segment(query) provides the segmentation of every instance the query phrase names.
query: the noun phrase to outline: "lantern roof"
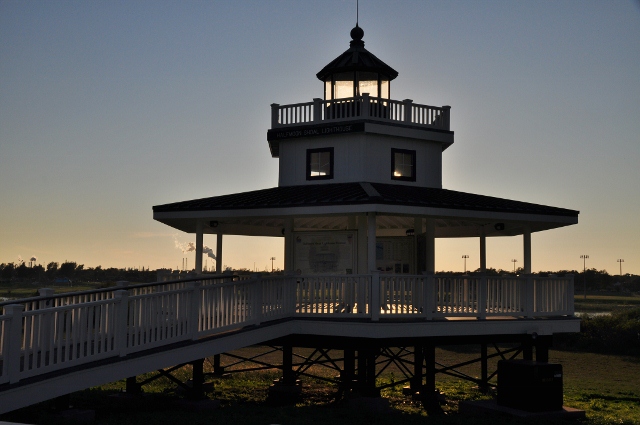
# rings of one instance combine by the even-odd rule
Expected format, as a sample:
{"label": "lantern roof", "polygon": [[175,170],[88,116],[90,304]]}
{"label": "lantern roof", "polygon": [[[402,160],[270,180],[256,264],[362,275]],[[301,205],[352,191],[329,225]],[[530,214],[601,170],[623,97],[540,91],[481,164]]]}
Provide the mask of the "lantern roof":
{"label": "lantern roof", "polygon": [[357,25],[352,29],[350,34],[352,39],[350,43],[350,48],[328,64],[321,71],[316,74],[317,78],[324,81],[327,76],[337,73],[359,71],[380,73],[387,76],[390,82],[398,76],[398,72],[396,71],[373,54],[364,48],[364,42],[362,39],[364,35],[364,31]]}

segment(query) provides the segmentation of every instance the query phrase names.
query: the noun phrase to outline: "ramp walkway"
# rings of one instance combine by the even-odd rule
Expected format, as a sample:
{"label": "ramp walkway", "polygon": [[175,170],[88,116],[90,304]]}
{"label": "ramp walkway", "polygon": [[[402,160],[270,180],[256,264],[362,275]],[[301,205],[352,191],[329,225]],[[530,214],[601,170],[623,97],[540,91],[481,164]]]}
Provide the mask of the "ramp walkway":
{"label": "ramp walkway", "polygon": [[0,414],[80,390],[295,334],[342,337],[383,338],[493,334],[509,335],[535,332],[541,335],[579,331],[579,320],[573,316],[573,277],[496,277],[492,276],[392,275],[374,273],[365,275],[239,277],[228,275],[212,275],[182,280],[130,286],[124,282],[113,288],[56,295],[49,289],[41,290],[37,297],[2,303],[3,313],[0,317]]}

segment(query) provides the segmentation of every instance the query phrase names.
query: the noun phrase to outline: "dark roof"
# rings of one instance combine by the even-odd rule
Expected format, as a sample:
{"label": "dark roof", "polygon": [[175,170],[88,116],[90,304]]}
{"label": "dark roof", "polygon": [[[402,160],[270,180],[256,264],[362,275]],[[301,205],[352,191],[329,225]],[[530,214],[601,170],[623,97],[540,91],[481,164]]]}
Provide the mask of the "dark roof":
{"label": "dark roof", "polygon": [[578,217],[578,211],[511,200],[444,189],[377,183],[330,183],[324,184],[279,187],[154,206],[153,212],[170,212],[216,210],[277,208],[370,204],[382,204],[468,210],[548,215]]}
{"label": "dark roof", "polygon": [[323,81],[329,75],[339,72],[362,71],[374,72],[386,75],[391,81],[398,76],[398,72],[386,64],[374,55],[364,48],[364,42],[362,39],[364,33],[357,25],[351,32],[352,41],[350,43],[350,48],[328,64],[321,71],[316,74],[318,79]]}

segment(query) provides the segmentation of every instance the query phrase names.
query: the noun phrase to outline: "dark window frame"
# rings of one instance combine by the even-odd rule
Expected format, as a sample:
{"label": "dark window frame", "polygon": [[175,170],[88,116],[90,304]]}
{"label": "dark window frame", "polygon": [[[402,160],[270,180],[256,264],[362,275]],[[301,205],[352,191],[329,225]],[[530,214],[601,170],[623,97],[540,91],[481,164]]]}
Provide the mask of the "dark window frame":
{"label": "dark window frame", "polygon": [[[307,149],[306,154],[306,180],[328,180],[334,178],[334,147],[326,147],[324,148]],[[311,160],[312,154],[317,153],[321,153],[324,152],[329,152],[329,161],[330,171],[327,175],[311,176]]]}
{"label": "dark window frame", "polygon": [[[393,148],[391,150],[391,179],[401,181],[416,181],[416,150],[399,149]],[[410,155],[411,158],[412,174],[411,176],[395,176],[394,173],[396,168],[395,159],[397,153]]]}

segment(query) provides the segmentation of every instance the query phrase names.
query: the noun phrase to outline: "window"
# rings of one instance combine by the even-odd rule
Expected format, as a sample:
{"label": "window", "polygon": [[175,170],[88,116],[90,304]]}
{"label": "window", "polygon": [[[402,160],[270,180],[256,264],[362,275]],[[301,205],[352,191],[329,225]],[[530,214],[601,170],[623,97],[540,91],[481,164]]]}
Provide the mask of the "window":
{"label": "window", "polygon": [[323,148],[319,149],[307,149],[307,180],[326,179],[333,179],[333,148]]}
{"label": "window", "polygon": [[416,154],[414,150],[391,149],[391,177],[393,180],[414,181],[416,180],[415,167]]}

